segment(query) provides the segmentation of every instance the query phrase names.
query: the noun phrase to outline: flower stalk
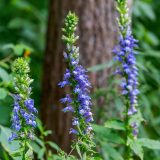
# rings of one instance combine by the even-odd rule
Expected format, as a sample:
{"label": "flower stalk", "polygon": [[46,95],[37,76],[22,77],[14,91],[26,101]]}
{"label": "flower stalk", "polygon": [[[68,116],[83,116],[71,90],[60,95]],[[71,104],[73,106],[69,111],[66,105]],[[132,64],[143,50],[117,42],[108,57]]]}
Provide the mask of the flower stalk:
{"label": "flower stalk", "polygon": [[28,74],[29,74],[30,70],[27,60],[24,58],[19,58],[15,60],[13,64],[12,69],[14,80],[14,93],[11,94],[14,100],[14,106],[12,114],[12,120],[11,118],[12,124],[11,129],[12,127],[13,131],[12,134],[9,139],[10,142],[14,140],[18,140],[20,142],[21,148],[23,150],[23,154],[22,156],[24,160],[26,156],[26,153],[29,149],[30,148],[26,145],[29,145],[30,141],[34,139],[34,129],[36,126],[36,115],[38,112],[36,108],[34,106],[34,100],[30,98],[31,93],[32,89],[30,86],[33,80],[30,78]]}
{"label": "flower stalk", "polygon": [[87,71],[80,65],[79,64],[79,49],[75,44],[79,37],[75,34],[76,29],[78,22],[78,17],[73,13],[69,12],[65,20],[65,25],[63,29],[62,28],[63,34],[62,38],[66,46],[66,49],[64,53],[64,57],[67,67],[66,71],[63,78],[63,81],[58,84],[61,88],[67,86],[69,86],[71,90],[69,94],[68,92],[65,97],[60,100],[61,102],[66,104],[66,107],[62,110],[65,112],[72,112],[73,116],[72,122],[72,126],[73,126],[70,130],[70,134],[74,134],[77,138],[77,142],[76,140],[73,144],[74,146],[78,145],[78,146],[83,153],[88,152],[92,145],[93,145],[92,138],[92,128],[90,122],[94,121],[93,120],[92,114],[90,106],[92,105],[90,96],[89,95],[89,89],[91,85],[86,74]]}
{"label": "flower stalk", "polygon": [[139,94],[139,90],[137,89],[138,85],[138,69],[136,65],[136,56],[137,52],[135,50],[138,41],[133,37],[131,29],[131,19],[129,16],[129,14],[126,0],[117,0],[117,10],[119,14],[118,22],[119,30],[119,42],[118,46],[115,47],[114,52],[115,56],[115,60],[117,60],[120,64],[118,69],[117,67],[116,74],[117,74],[121,75],[123,79],[122,80],[121,85],[120,85],[122,89],[122,95],[124,95],[125,99],[126,108],[125,109],[125,122],[126,134],[125,138],[126,146],[126,160],[130,160],[132,157],[132,153],[129,144],[129,140],[132,139],[137,139],[138,133],[138,127],[140,123],[141,122],[131,122],[132,117],[139,112],[138,111],[137,107],[138,107],[137,95]]}

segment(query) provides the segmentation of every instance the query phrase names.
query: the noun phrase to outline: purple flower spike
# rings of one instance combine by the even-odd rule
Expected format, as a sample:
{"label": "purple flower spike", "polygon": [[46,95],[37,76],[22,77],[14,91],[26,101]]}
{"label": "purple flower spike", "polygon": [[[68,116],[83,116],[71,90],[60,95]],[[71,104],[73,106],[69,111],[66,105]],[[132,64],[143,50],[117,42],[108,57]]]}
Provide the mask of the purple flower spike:
{"label": "purple flower spike", "polygon": [[[133,37],[131,27],[131,21],[128,13],[127,2],[128,1],[117,1],[118,6],[119,8],[123,8],[125,12],[118,10],[120,16],[118,20],[119,30],[119,43],[115,48],[113,51],[114,55],[116,61],[118,61],[119,65],[116,71],[116,72],[120,74],[123,79],[121,84],[120,85],[120,86],[122,90],[121,92],[123,96],[124,95],[126,102],[126,109],[127,107],[126,118],[129,120],[132,116],[133,115],[137,113],[139,111],[135,108],[138,106],[138,102],[137,97],[140,92],[139,93],[138,86],[138,70],[136,62],[136,56],[137,52],[135,52],[135,48],[137,47],[137,43],[138,41]],[[137,135],[138,133],[138,128],[134,128],[133,131],[133,135]],[[120,21],[123,19],[125,21]]]}
{"label": "purple flower spike", "polygon": [[30,98],[31,93],[32,91],[32,87],[30,86],[33,80],[29,77],[30,68],[29,67],[28,60],[27,62],[25,58],[17,58],[13,63],[12,69],[14,77],[13,82],[15,90],[14,94],[11,94],[14,100],[13,107],[11,122],[12,122],[11,128],[13,129],[13,133],[9,139],[9,141],[15,140],[13,139],[19,140],[20,144],[23,146],[21,143],[28,141],[28,133],[31,132],[33,133],[36,126],[36,118],[35,114],[38,113],[38,112],[34,105],[34,100]]}
{"label": "purple flower spike", "polygon": [[[69,21],[66,19],[67,22],[65,27],[70,27],[66,30],[69,32],[64,32],[64,37],[69,37],[63,41],[66,43],[66,50],[64,53],[64,57],[66,62],[67,68],[64,74],[62,82],[58,84],[61,88],[66,86],[71,88],[71,92],[65,95],[67,96],[61,99],[60,100],[61,103],[66,104],[66,106],[63,110],[63,112],[72,112],[73,114],[72,125],[73,125],[75,129],[71,128],[70,133],[79,135],[86,132],[86,130],[88,130],[87,134],[91,133],[89,132],[90,128],[88,128],[88,127],[93,120],[93,119],[90,107],[92,105],[90,96],[89,95],[89,88],[91,88],[91,85],[88,79],[87,71],[80,65],[79,64],[79,48],[75,46],[74,42],[75,43],[77,36],[75,38],[75,33],[72,32],[75,31],[76,27],[75,17],[76,16],[72,14],[70,14],[66,17],[70,20]],[[73,37],[74,41],[68,41],[68,39],[73,39],[70,37]],[[72,20],[69,19],[71,18]]]}
{"label": "purple flower spike", "polygon": [[[126,80],[125,81],[121,83],[122,93],[122,95],[125,95],[129,97],[132,106],[137,104],[137,100],[132,100],[135,99],[137,98],[135,97],[139,94],[139,90],[137,88],[138,83],[137,80],[138,70],[136,66],[136,58],[134,53],[134,49],[137,45],[137,41],[132,36],[130,31],[128,31],[126,36],[125,37],[121,37],[119,41],[119,45],[114,51],[114,52],[121,64],[121,68],[117,68],[124,74],[122,74]],[[131,116],[135,109],[133,108],[132,107],[129,111],[129,116],[130,114]],[[122,54],[123,53],[125,54]],[[124,76],[125,75],[127,76]]]}

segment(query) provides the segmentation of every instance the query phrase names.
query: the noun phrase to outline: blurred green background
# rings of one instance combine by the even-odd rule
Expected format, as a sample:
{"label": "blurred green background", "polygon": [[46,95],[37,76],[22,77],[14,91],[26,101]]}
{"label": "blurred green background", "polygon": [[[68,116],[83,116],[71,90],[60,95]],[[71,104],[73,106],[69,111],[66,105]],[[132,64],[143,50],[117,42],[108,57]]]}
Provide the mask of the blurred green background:
{"label": "blurred green background", "polygon": [[[45,45],[45,36],[47,24],[48,10],[48,0],[40,0],[36,1],[32,0],[0,0],[0,71],[0,124],[9,127],[10,125],[10,115],[12,108],[12,100],[7,94],[11,86],[10,65],[14,58],[23,54],[23,49],[30,50],[32,51],[31,56],[31,75],[34,79],[33,88],[33,97],[35,100],[36,106],[40,106],[41,89],[42,69],[43,60]],[[149,137],[153,139],[160,139],[160,105],[159,101],[160,93],[160,26],[160,0],[134,0],[132,8],[133,24],[133,31],[135,36],[139,41],[140,48],[138,58],[138,65],[140,69],[140,73],[139,77],[141,94],[140,95],[139,102],[141,110],[146,121],[140,129],[140,136],[145,137]],[[119,108],[120,100],[117,95],[117,91],[113,89],[114,82],[109,79],[107,80],[112,82],[110,86],[106,89],[99,90],[93,94],[93,97],[105,96],[106,105],[114,106],[112,110],[97,111],[97,116],[103,116],[105,121],[106,120],[112,117],[116,117],[117,113],[121,111],[121,108]],[[146,150],[145,160],[160,160],[160,151],[152,151]],[[115,101],[112,100],[113,95],[117,97]],[[112,75],[108,77],[112,79]]]}
{"label": "blurred green background", "polygon": [[[0,18],[0,59],[7,57],[12,55],[11,60],[15,58],[13,57],[24,55],[23,50],[29,47],[29,51],[32,50],[32,54],[30,56],[32,60],[31,63],[31,75],[34,79],[33,90],[33,96],[36,101],[36,106],[39,106],[40,102],[41,79],[42,70],[42,66],[43,56],[45,44],[45,36],[47,24],[47,20],[48,8],[47,1],[39,0],[40,1],[26,0],[21,1],[17,0],[1,0],[0,3],[0,11],[1,9]],[[0,107],[1,114],[0,119],[0,123],[4,125],[9,125],[9,116],[8,111],[10,111],[12,107],[9,105],[8,100],[2,98],[1,96]],[[0,63],[1,67],[0,70],[5,69],[10,73],[9,67],[3,64],[3,59]],[[4,70],[0,72],[1,80],[5,79],[4,78]],[[11,61],[8,61],[9,66],[10,65]],[[12,46],[15,45],[15,49],[14,46]],[[1,84],[4,85],[6,84]]]}

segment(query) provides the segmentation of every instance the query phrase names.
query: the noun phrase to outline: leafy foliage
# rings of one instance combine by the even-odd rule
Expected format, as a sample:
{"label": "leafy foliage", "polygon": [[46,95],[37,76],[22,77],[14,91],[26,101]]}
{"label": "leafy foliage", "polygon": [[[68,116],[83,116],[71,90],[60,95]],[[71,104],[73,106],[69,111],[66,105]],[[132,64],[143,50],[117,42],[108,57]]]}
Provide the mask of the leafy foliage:
{"label": "leafy foliage", "polygon": [[[47,11],[47,1],[39,0],[40,1],[26,0],[1,0],[0,7],[1,12],[0,17],[0,45],[0,110],[0,159],[8,160],[14,155],[18,153],[13,152],[19,147],[17,142],[10,144],[7,140],[10,134],[11,130],[1,125],[9,126],[11,107],[11,99],[8,95],[12,87],[12,76],[10,68],[13,59],[18,56],[23,56],[25,55],[32,58],[31,64],[32,74],[35,80],[34,87],[33,96],[36,100],[36,104],[40,104],[40,87],[42,62],[45,37]],[[159,58],[160,60],[160,39],[159,41],[160,34],[159,30],[160,22],[160,0],[134,0],[133,7],[133,28],[136,38],[139,39],[139,44],[141,49],[138,58],[138,66],[140,69],[140,74],[139,78],[140,82],[140,89],[142,93],[140,96],[140,105],[144,119],[141,119],[141,116],[134,119],[139,118],[144,122],[140,129],[140,137],[147,137],[145,138],[140,138],[136,141],[132,141],[128,140],[132,150],[139,158],[147,160],[159,160],[160,154],[160,142],[156,141],[160,136],[160,119],[159,112],[160,108],[159,104],[160,90],[160,73],[159,69],[160,63]],[[104,99],[104,107],[100,107],[95,102],[95,121],[98,121],[105,125],[93,125],[95,133],[95,140],[98,152],[97,157],[91,158],[94,160],[100,160],[104,159],[109,160],[123,160],[124,148],[124,141],[123,137],[124,125],[122,122],[122,116],[119,114],[123,112],[123,105],[121,98],[117,92],[118,91],[117,84],[119,84],[119,80],[113,78],[112,74],[108,76],[107,82],[108,86],[107,88],[100,88],[92,95],[93,99]],[[45,141],[45,137],[52,132],[45,130],[40,122],[38,122],[38,131],[39,135],[30,147],[33,148],[36,155],[39,159],[44,159],[48,156],[48,160],[59,160],[63,159],[72,160],[77,159],[73,156],[67,156],[67,154],[60,150],[58,146],[54,143],[49,141]],[[106,68],[110,68],[112,71],[115,67],[115,63],[106,61],[106,63],[90,67],[88,70],[92,72],[98,72]],[[51,150],[52,149],[56,150],[58,154],[53,154]],[[21,159],[21,157],[17,157],[16,160]],[[81,157],[85,159],[85,154]],[[27,154],[30,155],[30,149]],[[136,156],[135,159],[139,159]]]}
{"label": "leafy foliage", "polygon": [[[160,124],[158,110],[159,112],[159,102],[158,98],[160,94],[159,86],[160,78],[160,73],[159,68],[160,64],[159,57],[160,44],[159,35],[160,37],[159,28],[160,23],[159,18],[160,20],[159,13],[160,1],[154,0],[153,1],[149,0],[148,1],[144,0],[140,1],[136,0],[134,4],[133,13],[133,24],[134,32],[139,41],[141,52],[139,55],[138,60],[140,66],[140,75],[139,77],[141,86],[140,89],[143,92],[140,96],[140,100],[142,112],[144,117],[146,121],[145,126],[141,128],[141,136],[148,137],[155,139],[159,139],[160,134],[159,129]],[[144,159],[146,160],[155,159],[160,156],[160,151],[153,151],[145,150]]]}

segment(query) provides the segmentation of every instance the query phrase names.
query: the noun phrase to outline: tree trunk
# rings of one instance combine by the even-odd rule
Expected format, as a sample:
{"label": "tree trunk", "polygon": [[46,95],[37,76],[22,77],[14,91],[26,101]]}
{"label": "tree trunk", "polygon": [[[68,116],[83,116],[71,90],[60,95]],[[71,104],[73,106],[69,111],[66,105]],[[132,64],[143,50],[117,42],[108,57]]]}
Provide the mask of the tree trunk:
{"label": "tree trunk", "polygon": [[[80,49],[80,63],[86,67],[89,67],[106,62],[106,61],[111,59],[112,55],[111,51],[113,48],[114,43],[116,34],[115,11],[114,0],[50,0],[50,6],[49,16],[46,47],[44,63],[44,68],[42,90],[42,106],[41,111],[42,119],[47,129],[52,129],[54,134],[49,138],[53,140],[63,149],[68,152],[72,137],[68,133],[71,126],[71,115],[65,114],[60,110],[64,107],[59,103],[59,99],[65,95],[64,90],[56,86],[61,79],[65,69],[65,65],[62,54],[63,52],[63,43],[61,39],[61,29],[63,25],[64,19],[69,10],[75,11],[79,18],[78,34],[80,35],[79,45]],[[106,86],[106,81],[108,70],[104,69],[105,70],[90,74],[91,81],[94,87],[94,88]]]}

